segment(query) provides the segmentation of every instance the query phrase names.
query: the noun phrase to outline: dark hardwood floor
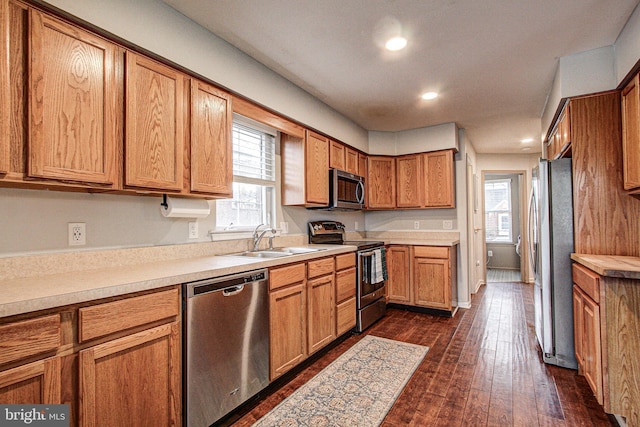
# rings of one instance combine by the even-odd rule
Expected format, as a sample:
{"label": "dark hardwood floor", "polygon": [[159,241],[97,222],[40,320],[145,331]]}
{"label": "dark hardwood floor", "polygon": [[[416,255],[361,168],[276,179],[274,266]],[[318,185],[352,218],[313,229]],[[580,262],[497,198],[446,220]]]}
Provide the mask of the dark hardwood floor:
{"label": "dark hardwood floor", "polygon": [[[367,330],[368,334],[429,346],[430,350],[386,417],[382,425],[387,427],[403,425],[432,426],[615,426],[596,401],[585,380],[574,371],[542,363],[535,337],[533,322],[533,286],[520,283],[489,283],[472,297],[472,309],[460,310],[453,319],[393,309],[389,311],[386,317]],[[238,426],[249,426],[317,373],[364,336],[355,334],[339,344],[259,403],[233,425]]]}

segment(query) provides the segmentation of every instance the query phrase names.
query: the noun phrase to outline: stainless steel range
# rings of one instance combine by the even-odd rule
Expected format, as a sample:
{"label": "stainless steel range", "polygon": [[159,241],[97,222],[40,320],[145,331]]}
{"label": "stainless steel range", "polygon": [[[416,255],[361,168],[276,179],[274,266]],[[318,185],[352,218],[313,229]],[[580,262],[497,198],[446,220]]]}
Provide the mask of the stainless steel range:
{"label": "stainless steel range", "polygon": [[356,331],[360,333],[386,314],[386,290],[385,286],[387,274],[386,269],[386,255],[383,241],[345,241],[345,226],[341,222],[333,221],[314,221],[308,223],[309,231],[309,244],[342,244],[357,246],[356,312]]}

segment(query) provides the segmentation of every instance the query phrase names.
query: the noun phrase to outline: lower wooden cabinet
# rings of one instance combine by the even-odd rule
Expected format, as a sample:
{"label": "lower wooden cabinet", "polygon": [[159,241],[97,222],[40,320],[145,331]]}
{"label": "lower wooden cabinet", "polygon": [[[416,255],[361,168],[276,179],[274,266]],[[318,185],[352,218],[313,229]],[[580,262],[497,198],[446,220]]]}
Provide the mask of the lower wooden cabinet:
{"label": "lower wooden cabinet", "polygon": [[270,379],[274,380],[334,340],[339,335],[347,331],[355,326],[355,253],[327,257],[270,269],[269,273],[270,353]]}
{"label": "lower wooden cabinet", "polygon": [[272,269],[269,273],[270,355],[270,380],[275,379],[295,366],[307,357],[307,303],[306,262]]}
{"label": "lower wooden cabinet", "polygon": [[0,404],[22,404],[26,403],[41,404],[56,404],[63,403],[61,400],[61,364],[60,357],[56,356],[30,363],[0,372]]}
{"label": "lower wooden cabinet", "polygon": [[79,420],[81,426],[119,425],[136,426],[174,426],[180,424],[181,414],[181,405],[180,326],[177,321],[92,347],[81,351],[79,355],[79,392],[81,405]]}
{"label": "lower wooden cabinet", "polygon": [[356,257],[355,253],[350,253],[336,256],[336,289],[335,293],[336,309],[336,336],[339,336],[355,327],[356,325],[356,262]]}
{"label": "lower wooden cabinet", "polygon": [[599,275],[575,263],[572,267],[573,283],[574,339],[576,359],[578,363],[579,373],[583,375],[587,381],[599,403],[603,405],[603,386],[602,353],[599,297],[600,292]]}
{"label": "lower wooden cabinet", "polygon": [[335,288],[334,273],[307,281],[308,315],[308,354],[312,354],[328,344],[335,339],[336,335],[335,328],[335,315],[334,298]]}
{"label": "lower wooden cabinet", "polygon": [[59,314],[50,314],[27,319],[6,322],[0,326],[0,403],[5,404],[33,403],[38,404],[49,404],[61,403],[61,364],[60,357],[56,355],[62,345],[61,334],[61,319]]}
{"label": "lower wooden cabinet", "polygon": [[143,426],[179,426],[181,422],[181,395],[180,292],[178,286],[157,291],[63,307],[38,314],[17,316],[15,321],[10,318],[0,319],[0,403],[70,404],[71,425],[90,426],[112,425]]}
{"label": "lower wooden cabinet", "polygon": [[388,287],[388,302],[397,304],[434,309],[453,314],[455,310],[454,303],[457,299],[457,245],[450,246],[390,245],[387,252],[387,259],[389,276]]}
{"label": "lower wooden cabinet", "polygon": [[387,291],[388,293],[388,302],[392,303],[407,304],[411,303],[410,256],[410,247],[405,245],[390,245],[387,250],[386,254],[388,273]]}

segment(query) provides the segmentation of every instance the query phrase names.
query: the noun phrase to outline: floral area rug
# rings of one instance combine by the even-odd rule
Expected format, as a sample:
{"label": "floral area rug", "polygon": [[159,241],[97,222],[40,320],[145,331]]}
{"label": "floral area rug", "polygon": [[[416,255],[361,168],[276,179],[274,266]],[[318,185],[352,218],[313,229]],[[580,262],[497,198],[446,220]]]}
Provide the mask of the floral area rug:
{"label": "floral area rug", "polygon": [[253,425],[259,427],[346,426],[355,427],[379,426],[406,384],[427,353],[428,347],[367,335]]}

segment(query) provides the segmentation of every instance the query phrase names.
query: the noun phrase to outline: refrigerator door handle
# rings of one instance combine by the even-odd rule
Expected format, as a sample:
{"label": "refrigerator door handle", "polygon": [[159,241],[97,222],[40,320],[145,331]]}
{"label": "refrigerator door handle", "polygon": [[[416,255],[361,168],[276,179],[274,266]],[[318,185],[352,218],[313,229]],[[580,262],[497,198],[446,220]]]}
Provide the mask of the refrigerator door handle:
{"label": "refrigerator door handle", "polygon": [[537,245],[536,238],[537,216],[537,206],[535,198],[535,194],[533,188],[532,188],[529,201],[529,215],[528,228],[529,258],[530,264],[533,269],[534,276],[537,271],[537,267],[536,246]]}

